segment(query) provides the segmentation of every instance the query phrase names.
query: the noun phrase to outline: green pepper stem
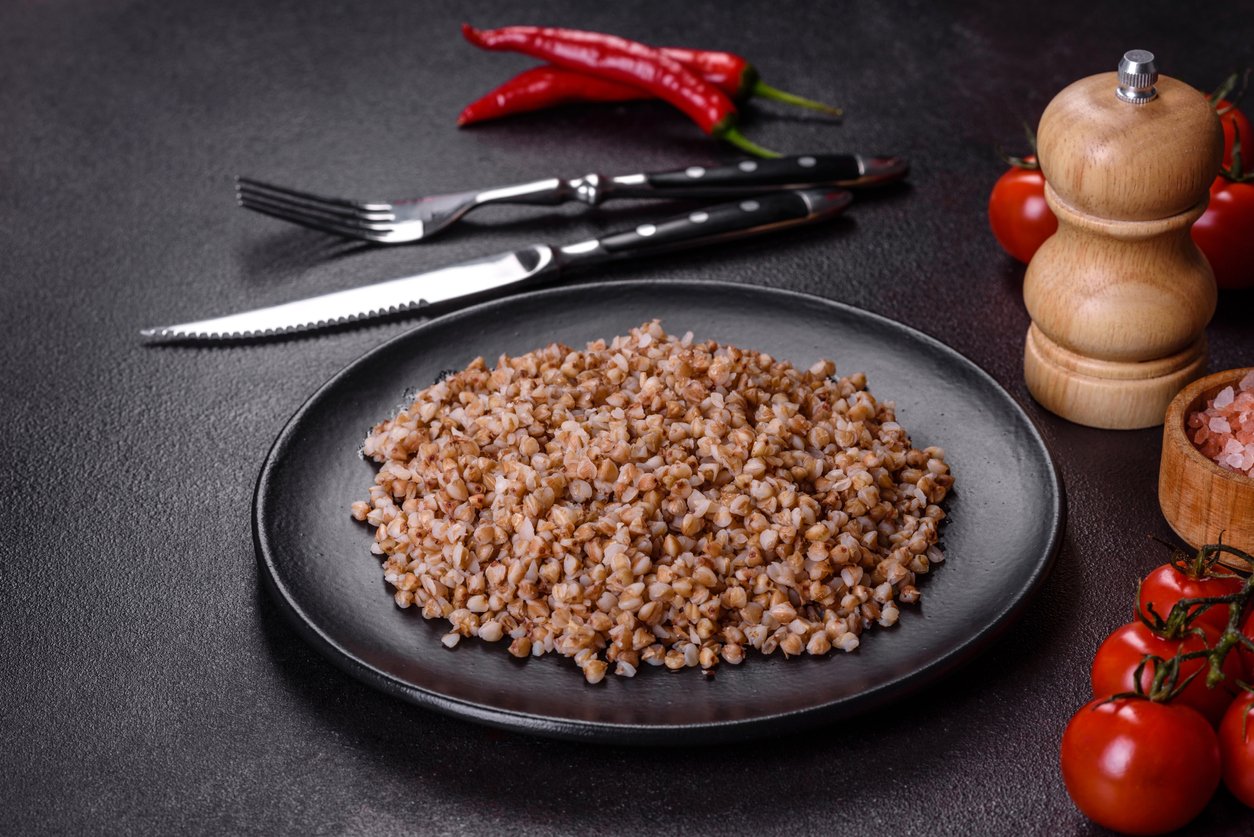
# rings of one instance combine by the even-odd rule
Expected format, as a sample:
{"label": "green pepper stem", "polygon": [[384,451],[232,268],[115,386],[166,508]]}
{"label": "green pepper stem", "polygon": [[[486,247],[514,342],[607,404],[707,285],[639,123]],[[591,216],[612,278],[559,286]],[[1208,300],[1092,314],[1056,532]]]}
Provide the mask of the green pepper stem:
{"label": "green pepper stem", "polygon": [[760,146],[750,140],[733,127],[728,127],[715,132],[715,136],[732,144],[749,154],[764,158],[779,158],[780,154]]}
{"label": "green pepper stem", "polygon": [[761,80],[757,79],[750,88],[750,95],[822,112],[835,116],[843,116],[843,109],[790,93],[771,86]]}

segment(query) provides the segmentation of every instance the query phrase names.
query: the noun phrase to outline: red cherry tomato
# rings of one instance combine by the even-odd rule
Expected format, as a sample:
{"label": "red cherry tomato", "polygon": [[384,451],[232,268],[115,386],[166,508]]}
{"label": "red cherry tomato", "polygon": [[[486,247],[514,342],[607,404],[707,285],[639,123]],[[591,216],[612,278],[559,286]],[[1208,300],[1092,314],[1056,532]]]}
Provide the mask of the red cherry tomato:
{"label": "red cherry tomato", "polygon": [[1249,718],[1254,706],[1254,693],[1245,692],[1233,702],[1224,716],[1219,729],[1219,740],[1223,781],[1234,796],[1247,806],[1254,807],[1254,718]]}
{"label": "red cherry tomato", "polygon": [[[1220,176],[1211,184],[1208,209],[1193,227],[1193,238],[1205,255],[1213,270],[1217,286],[1221,289],[1240,289],[1254,287],[1254,237],[1249,234],[1254,228],[1254,183],[1231,182]],[[1223,167],[1230,168],[1233,164],[1234,138],[1240,135],[1244,168],[1248,171],[1254,162],[1254,129],[1246,116],[1229,101],[1220,99],[1216,106],[1224,136]]]}
{"label": "red cherry tomato", "polygon": [[[1138,621],[1118,628],[1099,646],[1090,672],[1094,697],[1134,691],[1136,687],[1135,671],[1147,654],[1167,659],[1179,652],[1185,654],[1214,646],[1220,634],[1208,626],[1201,626],[1204,637],[1192,632],[1179,639],[1166,639],[1154,633],[1145,624]],[[1223,672],[1230,679],[1210,689],[1206,684],[1207,659],[1199,658],[1182,662],[1177,682],[1198,673],[1171,702],[1187,706],[1199,712],[1213,725],[1217,725],[1232,701],[1234,684],[1244,674],[1238,655],[1230,653],[1225,657]],[[1141,685],[1144,692],[1150,691],[1155,667],[1150,663],[1142,672]]]}
{"label": "red cherry tomato", "polygon": [[[1012,167],[999,178],[990,194],[989,209],[990,225],[997,240],[1007,253],[1022,262],[1027,263],[1042,243],[1057,230],[1058,222],[1044,198],[1044,179],[1039,169]],[[1028,156],[1025,160],[1034,161],[1036,157]]]}
{"label": "red cherry tomato", "polygon": [[1069,722],[1061,742],[1061,768],[1068,793],[1083,814],[1103,826],[1126,834],[1155,835],[1179,829],[1198,815],[1211,798],[1220,781],[1220,752],[1216,733],[1201,715],[1186,706],[1156,703],[1140,698],[1122,698],[1106,701],[1098,699],[1086,704]]}
{"label": "red cherry tomato", "polygon": [[[1212,183],[1208,208],[1192,227],[1193,239],[1202,250],[1210,264],[1218,287],[1222,289],[1254,288],[1254,182],[1232,182],[1220,177]],[[1243,149],[1247,149],[1254,164],[1254,132],[1250,132],[1248,145],[1243,142]]]}
{"label": "red cherry tomato", "polygon": [[[1173,564],[1167,563],[1156,568],[1142,582],[1139,600],[1140,610],[1148,614],[1150,604],[1161,618],[1166,619],[1173,605],[1180,599],[1229,595],[1242,589],[1242,581],[1234,575],[1194,577],[1181,571]],[[1192,624],[1206,624],[1221,632],[1227,625],[1229,614],[1227,605],[1211,605]]]}
{"label": "red cherry tomato", "polygon": [[1216,110],[1220,115],[1220,121],[1224,136],[1224,146],[1223,167],[1230,167],[1232,163],[1232,154],[1234,143],[1234,136],[1239,129],[1242,141],[1243,155],[1247,162],[1254,162],[1254,136],[1254,129],[1246,116],[1229,101],[1222,99],[1216,105]]}

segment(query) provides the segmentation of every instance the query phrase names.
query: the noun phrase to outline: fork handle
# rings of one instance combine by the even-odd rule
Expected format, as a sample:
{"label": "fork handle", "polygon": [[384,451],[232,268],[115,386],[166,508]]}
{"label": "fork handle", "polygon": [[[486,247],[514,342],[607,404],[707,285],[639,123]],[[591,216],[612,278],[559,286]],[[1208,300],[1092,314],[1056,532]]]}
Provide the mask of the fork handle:
{"label": "fork handle", "polygon": [[748,159],[732,164],[715,167],[693,166],[665,172],[621,176],[610,179],[605,185],[605,196],[638,197],[723,197],[789,189],[826,187],[855,188],[877,185],[902,178],[908,171],[908,163],[900,157],[831,154],[827,155],[802,155],[772,159]]}
{"label": "fork handle", "polygon": [[513,185],[482,190],[474,195],[474,205],[482,205],[493,203],[502,203],[536,205],[559,205],[572,200],[583,199],[577,192],[577,186],[585,177],[570,182],[559,178],[546,179]]}

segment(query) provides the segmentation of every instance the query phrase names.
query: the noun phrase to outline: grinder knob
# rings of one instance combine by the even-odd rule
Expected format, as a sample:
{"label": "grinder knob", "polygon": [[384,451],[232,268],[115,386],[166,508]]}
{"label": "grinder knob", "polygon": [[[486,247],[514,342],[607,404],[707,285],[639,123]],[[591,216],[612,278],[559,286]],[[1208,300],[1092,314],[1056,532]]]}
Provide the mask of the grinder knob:
{"label": "grinder knob", "polygon": [[1134,104],[1143,104],[1157,97],[1155,85],[1158,79],[1158,73],[1153,53],[1145,50],[1131,50],[1125,53],[1118,66],[1118,86],[1115,91],[1117,97],[1123,101]]}

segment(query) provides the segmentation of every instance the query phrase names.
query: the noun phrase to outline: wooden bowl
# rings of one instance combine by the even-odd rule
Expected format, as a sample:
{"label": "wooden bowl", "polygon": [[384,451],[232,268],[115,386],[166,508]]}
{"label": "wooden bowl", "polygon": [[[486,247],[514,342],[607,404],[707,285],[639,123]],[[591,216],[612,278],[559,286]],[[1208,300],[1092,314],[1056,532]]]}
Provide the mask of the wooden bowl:
{"label": "wooden bowl", "polygon": [[[1216,373],[1197,380],[1182,390],[1171,402],[1165,416],[1158,494],[1161,509],[1167,521],[1179,536],[1193,547],[1218,542],[1221,535],[1224,542],[1254,555],[1254,479],[1223,468],[1202,454],[1186,434],[1185,422],[1189,413],[1205,407],[1205,402],[1227,386],[1234,386],[1253,368],[1242,368]],[[1224,555],[1224,563],[1242,569],[1252,569],[1235,556]]]}

